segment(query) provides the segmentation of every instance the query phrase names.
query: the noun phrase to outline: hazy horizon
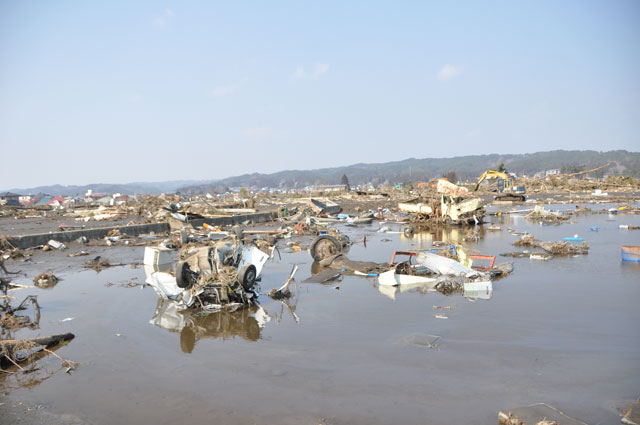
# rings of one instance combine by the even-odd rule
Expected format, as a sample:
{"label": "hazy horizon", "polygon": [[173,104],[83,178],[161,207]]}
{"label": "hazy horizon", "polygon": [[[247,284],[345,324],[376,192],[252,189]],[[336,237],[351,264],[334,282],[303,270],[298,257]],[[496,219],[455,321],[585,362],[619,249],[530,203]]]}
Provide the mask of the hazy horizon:
{"label": "hazy horizon", "polygon": [[516,154],[555,150],[638,150],[640,100],[639,3],[635,1],[579,1],[416,3],[334,2],[312,3],[169,3],[116,1],[100,3],[10,0],[0,3],[0,91],[0,144],[3,153],[2,186],[8,189],[53,185],[117,184],[182,180],[215,180],[244,174],[337,167],[360,163],[381,163],[411,158],[445,158],[501,152]]}
{"label": "hazy horizon", "polygon": [[[81,187],[95,185],[149,185],[179,182],[188,183],[221,181],[229,178],[252,174],[254,173],[243,173],[241,174],[230,175],[215,179],[177,179],[149,181],[112,181],[69,183],[71,184],[50,183],[28,187],[10,187],[0,188],[0,192],[28,189],[50,186],[60,186],[64,187],[77,186]],[[461,158],[466,156],[455,156],[453,157],[441,157],[419,158],[408,157],[394,162],[400,162],[412,159],[419,160],[441,160]],[[521,155],[529,155],[543,153],[545,152],[528,152],[521,154],[497,153],[493,153],[481,154],[489,156],[494,155],[500,156]],[[319,169],[312,168],[307,169],[289,169],[277,170],[273,172],[274,173],[296,171],[314,171]],[[360,165],[358,163],[319,168],[322,169],[330,169]],[[367,163],[363,165],[386,164],[383,162],[377,163]],[[640,151],[630,151],[624,150],[629,153],[640,153]],[[596,151],[594,152],[606,153],[614,151]],[[268,175],[273,173],[258,173]],[[544,151],[547,152],[554,152],[552,151]],[[585,153],[587,150],[583,150]]]}

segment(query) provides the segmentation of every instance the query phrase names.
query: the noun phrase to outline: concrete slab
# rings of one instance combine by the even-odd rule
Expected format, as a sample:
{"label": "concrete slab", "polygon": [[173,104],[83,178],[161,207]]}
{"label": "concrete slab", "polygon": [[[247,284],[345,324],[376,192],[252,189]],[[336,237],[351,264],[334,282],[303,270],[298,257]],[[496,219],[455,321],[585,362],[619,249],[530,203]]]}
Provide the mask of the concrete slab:
{"label": "concrete slab", "polygon": [[[66,243],[74,241],[83,236],[89,239],[100,239],[106,236],[109,231],[117,229],[122,233],[131,236],[136,236],[153,232],[156,234],[170,232],[170,227],[167,221],[161,223],[143,224],[105,227],[59,232],[52,232],[39,234],[11,236],[7,238],[13,246],[21,249],[43,245],[52,239],[56,241]],[[264,213],[230,216],[224,216],[190,220],[189,223],[195,226],[201,226],[205,223],[216,226],[220,226],[240,224],[247,222],[251,224],[269,222],[277,218],[277,212],[262,212]]]}

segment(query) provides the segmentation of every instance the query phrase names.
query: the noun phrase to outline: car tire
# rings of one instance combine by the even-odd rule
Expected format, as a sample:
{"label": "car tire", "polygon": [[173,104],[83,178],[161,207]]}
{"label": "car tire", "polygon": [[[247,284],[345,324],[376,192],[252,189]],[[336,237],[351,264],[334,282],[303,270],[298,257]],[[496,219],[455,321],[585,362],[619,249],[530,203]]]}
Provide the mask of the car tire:
{"label": "car tire", "polygon": [[192,282],[191,274],[192,272],[187,262],[182,261],[177,264],[176,269],[176,283],[179,288],[185,289],[191,286]]}
{"label": "car tire", "polygon": [[321,235],[315,239],[312,243],[310,247],[310,253],[312,257],[315,261],[320,261],[330,256],[335,255],[341,252],[344,245],[334,237],[329,235]]}
{"label": "car tire", "polygon": [[248,292],[252,291],[256,281],[257,275],[257,271],[255,265],[251,264],[245,264],[238,272],[238,280],[244,289],[244,290]]}

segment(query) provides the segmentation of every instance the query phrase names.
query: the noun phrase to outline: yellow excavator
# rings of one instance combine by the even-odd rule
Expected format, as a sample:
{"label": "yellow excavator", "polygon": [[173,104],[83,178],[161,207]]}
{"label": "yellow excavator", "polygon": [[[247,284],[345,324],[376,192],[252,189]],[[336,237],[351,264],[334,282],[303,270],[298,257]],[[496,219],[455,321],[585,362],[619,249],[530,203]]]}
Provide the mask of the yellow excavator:
{"label": "yellow excavator", "polygon": [[495,197],[495,200],[517,201],[524,202],[526,198],[524,197],[525,190],[525,186],[514,186],[514,178],[505,172],[494,170],[486,170],[479,178],[475,186],[474,191],[477,191],[481,183],[486,179],[497,179],[498,187],[498,192],[503,193]]}

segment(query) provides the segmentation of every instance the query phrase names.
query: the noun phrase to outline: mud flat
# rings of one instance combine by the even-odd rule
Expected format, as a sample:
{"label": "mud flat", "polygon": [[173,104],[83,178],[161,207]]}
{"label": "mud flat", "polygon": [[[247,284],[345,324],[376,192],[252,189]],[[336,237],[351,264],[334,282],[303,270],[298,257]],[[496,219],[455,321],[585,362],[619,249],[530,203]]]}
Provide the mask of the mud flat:
{"label": "mud flat", "polygon": [[[353,242],[346,255],[354,261],[389,262],[394,251],[429,250],[440,244],[454,244],[468,253],[496,256],[496,262],[512,261],[514,269],[508,277],[493,281],[493,292],[481,296],[447,295],[419,287],[383,289],[375,278],[348,274],[324,283],[302,283],[318,269],[306,249],[313,237],[296,235],[276,241],[280,252],[265,264],[259,291],[259,306],[207,314],[177,310],[146,284],[149,270],[141,264],[146,243],[142,244],[68,242],[66,250],[30,250],[30,257],[5,260],[12,282],[25,287],[8,291],[13,303],[35,294],[41,311],[38,327],[24,327],[12,332],[14,339],[73,332],[75,339],[54,352],[78,364],[69,374],[51,354],[36,363],[38,369],[27,375],[5,374],[1,378],[0,414],[3,423],[107,424],[118,423],[165,424],[181,423],[376,424],[409,424],[498,423],[498,412],[510,407],[546,403],[587,424],[619,423],[621,402],[637,399],[640,392],[640,343],[637,334],[640,268],[635,264],[621,261],[620,246],[639,244],[638,233],[619,225],[640,226],[640,216],[620,211],[616,213],[576,214],[558,224],[547,225],[526,218],[527,212],[493,215],[503,207],[487,207],[488,223],[472,228],[448,226],[404,236],[404,225],[390,221],[354,226],[331,224]],[[526,232],[541,241],[558,241],[578,234],[590,247],[587,255],[555,257],[547,261],[499,256],[515,249],[513,244]],[[289,299],[273,300],[265,294],[285,282],[294,263],[300,267]],[[35,287],[33,277],[48,270],[61,279],[53,287]],[[119,265],[98,270],[86,267],[86,262],[99,256]],[[254,225],[249,230],[277,230],[281,223]],[[576,203],[544,207],[576,211]],[[464,240],[470,230],[477,234],[477,241]],[[85,250],[87,256],[67,256]],[[153,244],[170,238],[159,235]],[[615,208],[617,204],[603,204],[601,208]]]}

